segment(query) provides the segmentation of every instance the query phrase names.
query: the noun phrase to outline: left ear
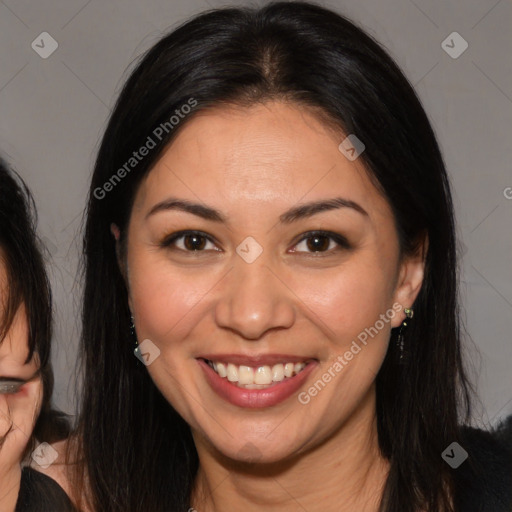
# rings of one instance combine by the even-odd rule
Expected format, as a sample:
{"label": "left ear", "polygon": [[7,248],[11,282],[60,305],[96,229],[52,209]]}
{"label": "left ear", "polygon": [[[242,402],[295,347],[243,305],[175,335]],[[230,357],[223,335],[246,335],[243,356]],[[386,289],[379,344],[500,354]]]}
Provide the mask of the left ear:
{"label": "left ear", "polygon": [[401,305],[402,309],[399,314],[395,315],[391,322],[392,327],[398,327],[406,317],[403,309],[412,307],[421,288],[424,277],[426,255],[428,250],[428,237],[426,233],[419,243],[417,249],[414,254],[404,257],[400,267],[397,283],[393,297],[393,303],[397,303]]}

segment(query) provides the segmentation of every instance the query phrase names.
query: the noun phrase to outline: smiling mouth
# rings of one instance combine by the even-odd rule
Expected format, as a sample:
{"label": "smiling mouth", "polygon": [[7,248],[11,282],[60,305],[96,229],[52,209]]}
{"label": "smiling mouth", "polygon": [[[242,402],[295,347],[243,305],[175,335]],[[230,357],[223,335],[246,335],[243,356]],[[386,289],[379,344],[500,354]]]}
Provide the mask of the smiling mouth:
{"label": "smiling mouth", "polygon": [[302,372],[310,361],[296,362],[285,362],[272,365],[253,366],[239,365],[206,359],[203,359],[215,372],[220,377],[241,388],[250,389],[264,389],[291,378]]}

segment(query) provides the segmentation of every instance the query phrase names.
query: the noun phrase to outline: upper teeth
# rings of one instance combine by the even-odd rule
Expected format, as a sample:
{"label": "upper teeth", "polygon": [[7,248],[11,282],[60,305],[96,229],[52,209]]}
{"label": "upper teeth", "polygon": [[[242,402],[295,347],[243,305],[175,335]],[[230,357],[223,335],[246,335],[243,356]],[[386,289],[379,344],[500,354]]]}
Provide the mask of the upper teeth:
{"label": "upper teeth", "polygon": [[216,362],[208,361],[208,363],[216,372],[221,377],[226,378],[230,382],[245,386],[257,385],[268,385],[272,383],[281,381],[286,377],[290,377],[297,374],[305,368],[306,362],[295,363],[277,364],[271,367],[266,365],[253,368],[245,365],[235,365],[231,363],[226,364],[221,362]]}

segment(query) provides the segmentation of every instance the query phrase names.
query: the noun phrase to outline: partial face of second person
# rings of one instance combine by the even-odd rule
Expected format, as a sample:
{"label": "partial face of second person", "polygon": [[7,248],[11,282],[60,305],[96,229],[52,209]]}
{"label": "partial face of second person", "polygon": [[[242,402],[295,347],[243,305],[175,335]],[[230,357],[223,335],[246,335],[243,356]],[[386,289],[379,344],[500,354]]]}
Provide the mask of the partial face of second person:
{"label": "partial face of second person", "polygon": [[[0,346],[0,377],[3,381],[13,379],[27,381],[15,392],[0,395],[0,436],[5,439],[0,449],[0,481],[3,487],[4,482],[9,482],[9,477],[20,471],[21,456],[31,437],[34,426],[40,411],[43,389],[40,375],[36,373],[39,367],[39,360],[37,352],[27,364],[25,361],[29,352],[28,341],[29,331],[28,320],[23,302],[15,315],[11,326]],[[1,314],[3,315],[8,293],[7,276],[1,248],[0,251],[0,294]]]}
{"label": "partial face of second person", "polygon": [[[403,311],[385,315],[394,306],[411,307],[424,277],[421,257],[399,261],[398,238],[390,206],[369,180],[360,158],[351,162],[337,149],[344,136],[331,130],[307,109],[278,101],[246,108],[220,108],[200,113],[186,125],[142,183],[136,196],[128,228],[126,263],[130,305],[139,341],[149,339],[161,352],[147,368],[157,387],[191,427],[196,441],[212,452],[243,461],[275,462],[313,449],[341,432],[373,423],[375,412],[375,378],[385,357],[391,328],[399,326],[405,316]],[[298,388],[277,398],[260,391],[257,399],[226,388],[227,378],[221,385],[202,358],[244,364],[244,357],[277,355],[269,364],[312,361],[305,369]],[[331,200],[341,198],[356,204],[286,219],[280,218],[284,213],[308,203]],[[223,223],[164,205],[175,198],[217,210],[224,219]],[[384,317],[384,326],[349,360],[343,357],[360,334]],[[326,373],[328,383],[299,400]],[[184,230],[200,231],[200,235],[184,235],[172,240],[171,235]],[[329,232],[315,238],[316,230]]]}

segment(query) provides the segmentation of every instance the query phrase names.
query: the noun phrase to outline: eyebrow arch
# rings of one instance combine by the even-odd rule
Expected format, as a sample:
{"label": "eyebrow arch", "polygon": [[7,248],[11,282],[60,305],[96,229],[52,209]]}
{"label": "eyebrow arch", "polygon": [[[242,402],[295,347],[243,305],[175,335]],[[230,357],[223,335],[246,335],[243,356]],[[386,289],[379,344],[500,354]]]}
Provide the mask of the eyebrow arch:
{"label": "eyebrow arch", "polygon": [[[343,208],[350,208],[358,212],[364,216],[369,217],[368,213],[356,202],[340,197],[330,199],[311,202],[302,204],[294,207],[282,214],[279,218],[280,223],[289,224],[301,219],[310,217],[320,212]],[[153,206],[146,216],[146,219],[157,212],[172,210],[177,210],[187,212],[207,220],[218,222],[227,223],[227,218],[219,211],[213,208],[197,203],[191,202],[187,200],[174,198],[171,197]]]}
{"label": "eyebrow arch", "polygon": [[212,208],[198,203],[194,203],[183,199],[176,199],[172,197],[158,203],[150,210],[146,216],[146,219],[152,215],[158,212],[170,210],[178,210],[190,213],[210,221],[226,223],[228,221],[221,212]]}
{"label": "eyebrow arch", "polygon": [[341,197],[331,199],[305,203],[292,208],[280,216],[280,222],[288,224],[303,218],[307,218],[321,212],[326,211],[343,208],[350,208],[358,212],[367,218],[369,216],[365,209],[355,202]]}

